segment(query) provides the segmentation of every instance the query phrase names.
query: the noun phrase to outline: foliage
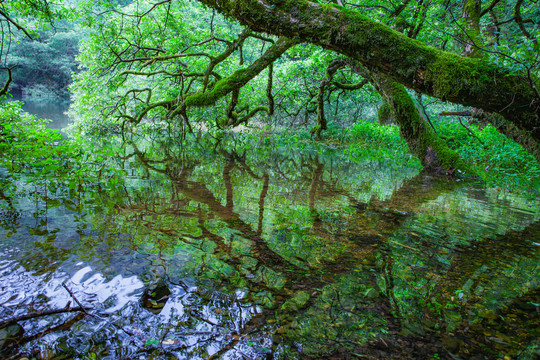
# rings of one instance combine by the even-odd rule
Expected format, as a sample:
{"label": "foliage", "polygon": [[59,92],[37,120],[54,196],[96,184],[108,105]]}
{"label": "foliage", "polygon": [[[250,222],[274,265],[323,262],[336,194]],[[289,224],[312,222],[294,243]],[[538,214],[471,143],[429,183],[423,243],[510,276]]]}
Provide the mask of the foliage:
{"label": "foliage", "polygon": [[[540,168],[534,157],[525,150],[518,144],[502,135],[491,124],[481,128],[477,125],[466,126],[459,122],[440,121],[436,123],[436,132],[474,168],[474,172],[482,178],[488,186],[498,186],[502,188],[526,191],[540,191]],[[353,159],[362,160],[380,161],[389,166],[406,166],[419,167],[418,160],[411,155],[405,142],[400,136],[399,128],[394,125],[383,125],[373,122],[364,121],[355,123],[344,135],[332,125],[329,129],[324,141],[332,143],[336,138],[331,135],[338,136],[341,143],[349,144],[346,151]]]}
{"label": "foliage", "polygon": [[409,151],[406,143],[400,136],[399,128],[395,125],[383,126],[377,123],[364,121],[366,122],[359,122],[352,126],[349,132],[349,140],[354,143],[346,150],[353,159],[369,159],[373,161],[382,161],[386,166],[397,167],[401,167],[405,166],[416,167],[420,166],[418,159],[411,155]]}
{"label": "foliage", "polygon": [[534,157],[513,141],[500,134],[491,124],[481,128],[477,125],[466,127],[459,122],[445,122],[439,121],[436,126],[439,133],[448,143],[452,148],[457,150],[463,158],[467,160],[474,168],[476,173],[490,186],[500,186],[504,188],[516,188],[528,191],[532,190],[536,192],[540,191],[540,168]]}
{"label": "foliage", "polygon": [[70,204],[82,187],[93,187],[101,183],[106,188],[112,188],[121,185],[121,178],[111,157],[114,153],[110,146],[99,147],[85,139],[81,137],[66,139],[56,130],[47,127],[48,122],[21,111],[21,102],[4,102],[0,108],[0,128],[1,132],[0,149],[0,166],[3,170],[2,177],[2,183],[6,184],[6,188],[2,191],[2,197],[11,208],[20,195],[30,192],[37,196],[47,199],[50,194],[62,193],[62,198]]}
{"label": "foliage", "polygon": [[[80,58],[83,70],[76,78],[72,89],[75,101],[72,110],[80,128],[87,132],[109,127],[123,127],[125,131],[131,131],[142,122],[169,123],[173,122],[206,127],[216,124],[221,127],[245,124],[252,118],[258,123],[262,122],[283,125],[289,124],[310,126],[316,115],[316,95],[319,81],[325,77],[326,65],[336,57],[331,52],[318,49],[311,45],[301,44],[290,49],[282,57],[264,65],[268,67],[272,64],[272,77],[269,69],[261,72],[253,72],[249,69],[263,59],[266,52],[272,49],[276,39],[244,31],[236,24],[208,11],[196,2],[181,3],[165,2],[160,6],[141,0],[123,8],[108,12],[103,19],[88,21],[91,28],[90,40],[84,42]],[[345,119],[344,126],[360,116],[364,96],[359,97],[354,92],[332,88],[323,99],[333,119]],[[223,82],[229,79],[234,83],[243,70],[249,83],[230,90],[234,95],[219,95]],[[357,81],[359,77],[349,70],[336,74],[336,80],[345,84]],[[217,107],[202,107],[197,101],[205,91]],[[188,28],[192,30],[179,37],[174,34]],[[187,109],[180,108],[182,103],[186,103]],[[231,52],[229,47],[238,42]],[[269,94],[269,76],[272,80]],[[206,97],[203,105],[208,105]]]}
{"label": "foliage", "polygon": [[0,50],[0,60],[2,72],[0,78],[7,86],[11,85],[10,91],[33,99],[68,98],[66,87],[71,81],[71,72],[76,69],[75,54],[78,50],[77,43],[82,35],[74,19],[73,7],[77,1],[45,0],[10,0],[1,2],[0,17],[2,40]]}
{"label": "foliage", "polygon": [[44,31],[39,39],[31,40],[23,37],[11,46],[10,52],[5,60],[8,66],[16,66],[13,71],[14,80],[10,90],[14,93],[22,94],[23,98],[40,99],[54,99],[58,98],[65,99],[70,97],[66,87],[72,82],[71,74],[78,68],[74,57],[78,52],[78,43],[83,34],[71,24],[66,30],[63,26],[59,31]]}

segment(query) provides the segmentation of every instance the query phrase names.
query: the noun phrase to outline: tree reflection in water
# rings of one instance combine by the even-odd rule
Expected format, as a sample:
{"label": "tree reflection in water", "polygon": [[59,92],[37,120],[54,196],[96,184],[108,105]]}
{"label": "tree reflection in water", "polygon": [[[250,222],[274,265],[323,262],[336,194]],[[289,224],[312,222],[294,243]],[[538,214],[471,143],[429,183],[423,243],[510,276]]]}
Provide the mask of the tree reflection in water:
{"label": "tree reflection in water", "polygon": [[[42,212],[34,224],[24,217],[17,224],[7,221],[3,226],[20,230],[0,247],[5,254],[10,246],[18,249],[10,259],[10,266],[22,266],[57,293],[62,282],[69,278],[77,298],[94,306],[90,317],[67,315],[25,324],[26,333],[20,344],[6,349],[8,356],[46,354],[124,358],[287,358],[491,358],[497,354],[533,356],[538,343],[538,255],[534,243],[539,237],[538,212],[525,212],[522,199],[509,196],[505,205],[474,182],[435,176],[410,169],[392,169],[350,162],[345,156],[263,150],[239,153],[232,147],[186,147],[130,142],[124,162],[131,174],[121,195],[104,189],[80,195],[81,206],[70,207],[67,201],[56,211]],[[126,302],[119,305],[113,284],[135,276],[147,285],[162,280],[172,292],[155,302],[157,315],[147,311],[138,300],[142,294],[142,286],[125,285]],[[24,290],[15,286],[1,299],[10,316],[27,309],[59,305],[70,297],[40,299],[39,288],[29,291],[31,300],[16,302],[4,297]],[[94,271],[73,281],[83,262]],[[467,212],[476,214],[474,221],[463,216]],[[10,271],[4,266],[1,274],[7,278]],[[90,290],[92,284],[106,296]]]}

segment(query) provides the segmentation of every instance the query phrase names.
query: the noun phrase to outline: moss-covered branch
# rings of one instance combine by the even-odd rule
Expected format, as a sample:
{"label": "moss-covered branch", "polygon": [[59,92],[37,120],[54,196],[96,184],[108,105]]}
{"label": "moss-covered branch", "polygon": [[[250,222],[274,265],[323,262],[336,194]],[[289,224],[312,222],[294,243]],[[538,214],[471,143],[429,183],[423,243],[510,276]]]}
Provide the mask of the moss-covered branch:
{"label": "moss-covered branch", "polygon": [[[147,100],[143,109],[137,112],[136,116],[121,115],[122,118],[132,123],[136,124],[140,123],[151,110],[158,108],[164,108],[169,111],[168,116],[172,117],[182,113],[185,120],[187,119],[186,110],[192,107],[201,107],[214,105],[220,99],[232,92],[235,93],[231,101],[227,110],[227,115],[230,120],[226,125],[234,126],[246,121],[261,111],[265,111],[271,115],[273,111],[273,97],[271,96],[272,82],[272,64],[286,51],[299,42],[285,38],[279,38],[264,54],[250,65],[233,73],[232,75],[222,78],[213,72],[209,72],[218,80],[214,86],[202,92],[192,93],[178,98],[152,103]],[[265,68],[269,68],[269,82],[267,86],[267,94],[270,94],[269,101],[269,106],[261,106],[250,112],[245,116],[239,119],[234,110],[238,100],[238,93],[243,86],[262,72]]]}
{"label": "moss-covered branch", "polygon": [[276,60],[286,51],[299,42],[284,38],[280,38],[258,59],[252,64],[246,68],[237,71],[233,74],[218,81],[213,88],[209,91],[190,95],[185,98],[185,107],[200,107],[213,105],[220,99],[234,90],[238,90],[245,85],[252,79],[269,66]]}
{"label": "moss-covered branch", "polygon": [[540,139],[540,100],[523,75],[511,74],[505,69],[479,59],[466,58],[455,54],[441,51],[417,41],[359,14],[355,11],[347,10],[341,7],[303,0],[198,0],[224,14],[235,18],[253,30],[297,39],[319,45],[357,60],[373,71],[385,74],[407,87],[440,99],[499,113],[521,130],[528,131],[535,140]]}
{"label": "moss-covered branch", "polygon": [[394,116],[394,120],[399,126],[401,135],[406,141],[411,152],[417,156],[424,167],[439,170],[459,169],[465,171],[470,171],[469,167],[465,164],[456,152],[449,148],[445,142],[437,136],[431,127],[427,125],[420,116],[416,107],[413,101],[403,86],[385,75],[373,75],[375,85],[384,98]]}

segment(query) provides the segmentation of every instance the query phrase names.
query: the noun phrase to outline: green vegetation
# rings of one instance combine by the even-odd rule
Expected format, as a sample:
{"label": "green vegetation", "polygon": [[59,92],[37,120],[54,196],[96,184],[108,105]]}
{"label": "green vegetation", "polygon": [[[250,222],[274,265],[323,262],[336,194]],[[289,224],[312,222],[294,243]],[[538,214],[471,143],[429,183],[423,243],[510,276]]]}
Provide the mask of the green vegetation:
{"label": "green vegetation", "polygon": [[78,52],[78,43],[82,35],[80,31],[71,30],[58,30],[54,33],[50,31],[44,32],[37,40],[30,40],[26,38],[21,38],[15,43],[5,61],[9,66],[18,65],[13,71],[14,80],[10,90],[16,94],[21,94],[23,98],[50,101],[57,101],[57,99],[69,99],[67,87],[71,82],[71,75],[78,68],[74,57]]}
{"label": "green vegetation", "polygon": [[3,82],[7,81],[8,75],[12,75],[11,92],[24,98],[48,101],[62,99],[69,99],[67,88],[71,81],[71,75],[77,68],[75,57],[78,52],[78,43],[84,35],[84,31],[80,28],[74,17],[74,3],[70,1],[63,2],[55,1],[5,1],[2,5],[1,14],[3,23],[2,32],[3,36],[0,57],[3,71],[0,75]]}
{"label": "green vegetation", "polygon": [[53,197],[55,207],[67,204],[71,206],[77,206],[83,188],[88,189],[102,188],[107,189],[122,185],[123,179],[122,173],[118,168],[118,164],[112,160],[116,155],[111,146],[98,147],[81,137],[66,139],[57,131],[47,127],[48,120],[39,119],[21,110],[19,102],[10,102],[3,105],[0,111],[0,129],[2,137],[0,143],[0,167],[2,171],[0,196],[3,200],[2,207],[6,207],[6,211],[12,211],[16,208],[14,202],[23,194],[31,193],[38,199],[46,201]]}
{"label": "green vegetation", "polygon": [[[538,258],[540,178],[540,15],[535,1],[517,0],[472,1],[270,0],[101,0],[7,0],[0,2],[0,253],[0,336],[0,357],[48,359],[65,358],[314,359],[325,358],[414,359],[498,358],[534,359],[540,349]],[[23,103],[9,98],[14,94],[28,100],[58,101],[70,98],[71,125],[61,131],[50,129],[49,121],[23,111]]]}
{"label": "green vegetation", "polygon": [[446,142],[474,167],[474,173],[478,174],[490,186],[516,187],[526,190],[540,191],[540,168],[534,157],[513,141],[500,134],[491,124],[480,130],[478,124],[466,127],[462,124],[451,122],[439,122],[437,129],[441,137],[445,138]]}

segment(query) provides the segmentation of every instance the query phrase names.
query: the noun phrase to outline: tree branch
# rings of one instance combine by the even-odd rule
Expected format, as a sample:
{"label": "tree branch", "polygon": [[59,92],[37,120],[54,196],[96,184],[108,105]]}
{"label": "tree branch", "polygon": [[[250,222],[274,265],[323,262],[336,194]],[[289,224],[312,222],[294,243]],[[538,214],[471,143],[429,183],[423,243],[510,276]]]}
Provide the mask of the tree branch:
{"label": "tree branch", "polygon": [[86,308],[78,306],[73,308],[69,307],[70,303],[68,303],[65,307],[60,309],[44,310],[33,313],[23,315],[0,321],[0,329],[12,324],[22,321],[36,318],[44,316],[62,313],[73,312],[78,312],[82,311],[86,312],[86,310],[92,308]]}
{"label": "tree branch", "polygon": [[301,0],[282,1],[278,0],[247,0],[239,2],[232,0],[198,0],[228,16],[236,18],[243,24],[255,31],[271,33],[280,36],[285,36],[312,43],[345,55],[360,62],[370,70],[391,76],[395,80],[408,87],[430,96],[468,106],[482,108],[487,111],[500,113],[520,129],[531,132],[535,139],[540,140],[540,100],[523,75],[510,74],[506,69],[483,60],[466,58],[425,45],[355,12],[330,5],[323,5],[313,1]]}
{"label": "tree branch", "polygon": [[13,24],[16,28],[24,33],[29,39],[33,39],[31,35],[29,33],[24,27],[20,25],[16,22],[7,14],[4,11],[0,10],[0,15],[4,17],[9,23]]}

